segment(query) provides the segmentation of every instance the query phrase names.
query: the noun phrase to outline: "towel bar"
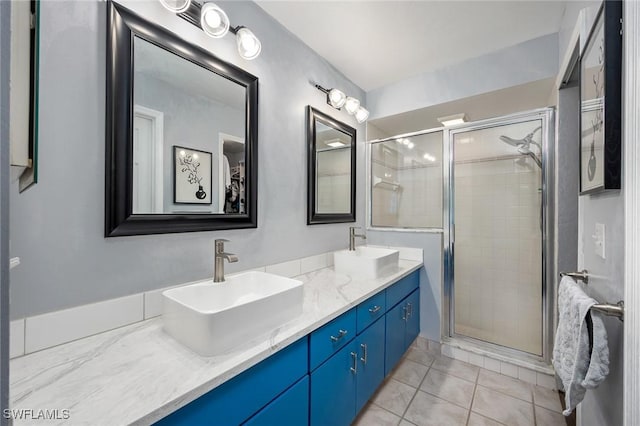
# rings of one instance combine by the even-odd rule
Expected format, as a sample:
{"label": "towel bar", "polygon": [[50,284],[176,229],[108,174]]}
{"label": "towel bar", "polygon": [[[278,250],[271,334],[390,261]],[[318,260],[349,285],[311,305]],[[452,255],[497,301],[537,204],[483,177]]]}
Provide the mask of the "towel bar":
{"label": "towel bar", "polygon": [[[596,304],[591,307],[592,310],[597,311],[605,315],[618,317],[619,321],[624,321],[624,302],[620,300],[617,304]],[[560,275],[561,277],[568,276],[580,280],[584,282],[584,284],[588,284],[589,278],[588,271],[585,269],[579,272],[561,272]]]}
{"label": "towel bar", "polygon": [[619,301],[616,305],[610,304],[596,304],[591,306],[591,310],[594,310],[609,316],[613,316],[618,317],[619,321],[624,321],[624,301]]}
{"label": "towel bar", "polygon": [[588,284],[589,279],[589,275],[586,269],[579,272],[561,272],[560,275],[561,277],[568,276],[572,277],[572,278],[580,280],[584,282],[584,284]]}

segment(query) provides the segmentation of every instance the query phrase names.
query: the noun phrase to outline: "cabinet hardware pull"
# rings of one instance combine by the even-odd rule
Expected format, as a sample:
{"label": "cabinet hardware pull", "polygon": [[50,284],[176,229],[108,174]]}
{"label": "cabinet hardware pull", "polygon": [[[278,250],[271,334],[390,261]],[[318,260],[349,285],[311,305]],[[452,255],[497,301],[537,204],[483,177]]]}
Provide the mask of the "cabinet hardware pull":
{"label": "cabinet hardware pull", "polygon": [[407,303],[407,314],[408,318],[412,316],[412,305],[411,303]]}
{"label": "cabinet hardware pull", "polygon": [[352,357],[353,365],[354,366],[350,367],[350,371],[354,373],[355,374],[357,374],[357,354],[354,352],[352,352],[350,353]]}
{"label": "cabinet hardware pull", "polygon": [[360,345],[363,350],[363,357],[360,358],[361,362],[362,360],[363,364],[366,364],[367,362],[367,346],[366,344],[362,344]]}
{"label": "cabinet hardware pull", "polygon": [[370,313],[374,314],[378,312],[381,308],[381,306],[374,305],[372,309],[371,307],[369,310]]}
{"label": "cabinet hardware pull", "polygon": [[407,307],[405,306],[402,308],[403,312],[402,320],[407,321]]}
{"label": "cabinet hardware pull", "polygon": [[332,335],[333,336],[330,336],[331,341],[336,342],[343,338],[347,333],[347,331],[345,330],[340,329],[337,337]]}

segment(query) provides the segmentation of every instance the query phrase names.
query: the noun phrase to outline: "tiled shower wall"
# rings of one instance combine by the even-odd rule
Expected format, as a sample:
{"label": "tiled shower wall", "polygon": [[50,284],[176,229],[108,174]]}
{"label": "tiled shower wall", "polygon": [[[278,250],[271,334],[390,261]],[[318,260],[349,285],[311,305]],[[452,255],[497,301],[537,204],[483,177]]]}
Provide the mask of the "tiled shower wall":
{"label": "tiled shower wall", "polygon": [[541,171],[530,158],[523,156],[519,158],[499,159],[455,164],[455,328],[457,333],[536,354],[541,354],[542,349],[541,230],[540,222],[541,190]]}

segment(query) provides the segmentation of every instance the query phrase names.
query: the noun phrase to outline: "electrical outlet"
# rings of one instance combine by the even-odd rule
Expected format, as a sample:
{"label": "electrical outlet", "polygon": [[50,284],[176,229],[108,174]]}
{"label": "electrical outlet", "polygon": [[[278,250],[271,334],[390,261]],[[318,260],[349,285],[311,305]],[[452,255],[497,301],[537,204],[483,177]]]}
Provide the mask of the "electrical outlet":
{"label": "electrical outlet", "polygon": [[607,258],[605,257],[605,224],[595,223],[595,232],[593,236],[595,249],[595,253],[603,259]]}

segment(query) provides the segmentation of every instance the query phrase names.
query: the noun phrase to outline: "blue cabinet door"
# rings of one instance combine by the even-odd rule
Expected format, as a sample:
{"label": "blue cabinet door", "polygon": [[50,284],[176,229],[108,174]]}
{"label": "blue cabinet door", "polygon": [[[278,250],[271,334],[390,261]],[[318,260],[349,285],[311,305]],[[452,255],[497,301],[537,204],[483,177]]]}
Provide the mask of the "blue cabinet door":
{"label": "blue cabinet door", "polygon": [[237,426],[270,402],[288,387],[307,374],[308,368],[308,339],[304,337],[225,383],[157,422],[155,426],[189,426],[196,425]]}
{"label": "blue cabinet door", "polygon": [[389,374],[390,372],[400,360],[405,351],[405,337],[406,307],[404,303],[401,303],[388,311],[386,315],[386,331],[385,354],[385,376]]}
{"label": "blue cabinet door", "polygon": [[406,335],[405,336],[405,349],[407,349],[416,338],[418,336],[420,329],[419,290],[416,290],[408,297],[404,303],[407,308]]}
{"label": "blue cabinet door", "polygon": [[356,412],[359,412],[373,394],[385,377],[384,365],[385,361],[385,322],[383,317],[378,320],[357,337],[356,342],[359,353],[358,358],[356,396]]}
{"label": "blue cabinet door", "polygon": [[309,376],[307,375],[297,383],[260,411],[248,421],[244,424],[247,426],[273,426],[277,425],[286,426],[304,426],[309,424]]}
{"label": "blue cabinet door", "polygon": [[310,413],[310,425],[315,426],[328,425],[326,426],[348,425],[355,416],[356,373],[351,369],[357,366],[357,353],[356,342],[352,341],[335,354],[311,374]]}

